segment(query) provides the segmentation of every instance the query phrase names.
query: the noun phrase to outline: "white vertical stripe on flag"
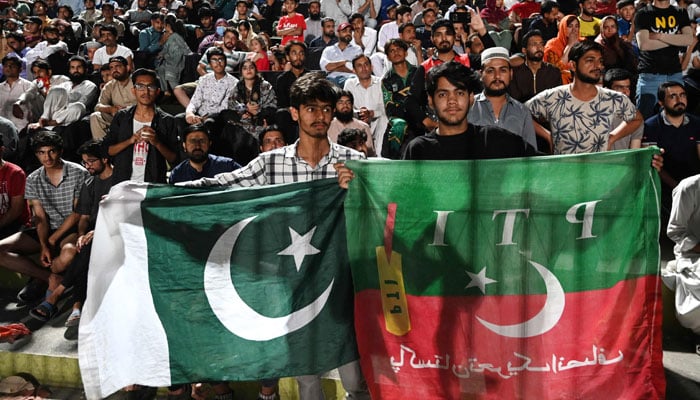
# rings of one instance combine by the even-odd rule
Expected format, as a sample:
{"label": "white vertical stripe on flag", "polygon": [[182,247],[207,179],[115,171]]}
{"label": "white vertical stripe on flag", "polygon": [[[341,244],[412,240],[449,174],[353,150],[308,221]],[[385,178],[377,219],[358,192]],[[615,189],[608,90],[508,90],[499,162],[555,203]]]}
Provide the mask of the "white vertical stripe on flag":
{"label": "white vertical stripe on flag", "polygon": [[137,384],[157,387],[170,385],[170,373],[167,338],[163,327],[156,313],[150,289],[148,269],[147,245],[140,206],[149,185],[126,182],[113,187],[108,196],[101,204],[94,236],[88,281],[88,292],[81,319],[79,341],[79,361],[85,392],[88,399],[101,399],[130,384]]}

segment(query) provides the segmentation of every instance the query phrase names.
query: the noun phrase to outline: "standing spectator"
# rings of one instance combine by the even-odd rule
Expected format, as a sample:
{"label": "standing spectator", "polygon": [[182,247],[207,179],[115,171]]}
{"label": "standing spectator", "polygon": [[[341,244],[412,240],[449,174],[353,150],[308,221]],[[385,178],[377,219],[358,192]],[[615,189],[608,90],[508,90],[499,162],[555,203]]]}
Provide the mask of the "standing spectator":
{"label": "standing spectator", "polygon": [[176,20],[174,16],[168,15],[165,19],[164,32],[161,38],[161,43],[163,47],[157,59],[157,65],[156,69],[160,79],[161,89],[166,96],[172,95],[171,90],[180,84],[180,76],[185,64],[185,57],[190,51],[184,38],[186,34],[184,26],[180,20]]}
{"label": "standing spectator", "polygon": [[289,107],[289,91],[294,81],[301,76],[308,72],[305,67],[305,60],[307,47],[303,42],[297,41],[290,41],[284,48],[285,53],[291,68],[278,76],[275,87],[276,92],[277,104],[280,109]]}
{"label": "standing spectator", "polygon": [[284,0],[283,4],[286,15],[282,16],[280,19],[276,29],[277,35],[282,37],[281,45],[284,46],[289,40],[295,40],[304,41],[304,31],[306,28],[306,24],[303,15],[297,13],[296,10],[299,0]]}
{"label": "standing spectator", "polygon": [[540,32],[536,30],[528,32],[523,38],[523,46],[522,51],[525,56],[525,63],[513,68],[513,78],[509,90],[510,95],[517,100],[524,103],[539,93],[547,89],[553,88],[562,84],[561,76],[561,71],[556,67],[548,63],[543,61],[544,53],[544,41]]}
{"label": "standing spectator", "polygon": [[640,51],[638,68],[640,73],[638,78],[636,94],[637,98],[637,106],[645,118],[652,116],[657,99],[656,94],[660,85],[667,81],[682,81],[682,72],[678,52],[678,47],[688,46],[692,43],[694,34],[691,28],[687,12],[671,5],[669,0],[654,0],[652,4],[640,9],[635,16],[636,37]]}

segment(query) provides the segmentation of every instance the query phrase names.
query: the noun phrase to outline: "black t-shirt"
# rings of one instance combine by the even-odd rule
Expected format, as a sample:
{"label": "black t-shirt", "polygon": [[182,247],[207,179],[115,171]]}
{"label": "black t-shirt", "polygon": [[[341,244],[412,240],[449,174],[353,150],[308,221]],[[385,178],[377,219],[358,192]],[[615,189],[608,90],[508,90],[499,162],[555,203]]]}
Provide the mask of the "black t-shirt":
{"label": "black t-shirt", "polygon": [[408,160],[457,160],[490,159],[524,157],[538,155],[537,151],[521,137],[501,128],[469,125],[466,132],[457,135],[443,136],[438,135],[434,132],[424,136],[417,137],[408,144],[402,159]]}
{"label": "black t-shirt", "polygon": [[[636,13],[635,18],[635,33],[641,30],[647,30],[650,32],[673,34],[680,34],[683,28],[690,25],[688,14],[686,11],[673,6],[663,9],[648,5]],[[678,54],[684,47],[668,46],[661,49],[650,51],[644,51],[640,49],[639,64],[638,63],[639,72],[645,73],[664,74],[672,74],[681,72],[681,66]]]}
{"label": "black t-shirt", "polygon": [[81,190],[78,202],[76,208],[76,213],[83,215],[90,215],[88,231],[94,229],[98,212],[100,202],[103,196],[109,193],[112,186],[112,176],[104,180],[101,179],[97,176],[92,176],[86,181]]}

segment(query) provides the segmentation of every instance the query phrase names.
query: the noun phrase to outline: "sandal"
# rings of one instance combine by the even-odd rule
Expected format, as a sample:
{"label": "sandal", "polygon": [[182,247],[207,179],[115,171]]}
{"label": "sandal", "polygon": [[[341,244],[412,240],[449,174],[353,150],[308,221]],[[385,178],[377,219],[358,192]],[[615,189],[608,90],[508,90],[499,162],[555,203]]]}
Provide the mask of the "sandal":
{"label": "sandal", "polygon": [[69,316],[65,323],[65,327],[69,327],[78,325],[80,321],[81,313],[82,312],[78,309],[73,309],[73,310]]}
{"label": "sandal", "polygon": [[48,301],[44,301],[36,307],[30,311],[30,315],[34,318],[38,320],[43,322],[47,322],[55,316],[57,312],[57,308],[53,304],[46,302]]}

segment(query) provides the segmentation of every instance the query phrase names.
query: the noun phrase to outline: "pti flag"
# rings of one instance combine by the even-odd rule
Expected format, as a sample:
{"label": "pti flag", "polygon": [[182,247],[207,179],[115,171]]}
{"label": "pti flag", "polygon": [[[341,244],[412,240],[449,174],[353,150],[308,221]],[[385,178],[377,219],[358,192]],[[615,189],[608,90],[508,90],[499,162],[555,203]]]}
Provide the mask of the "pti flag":
{"label": "pti flag", "polygon": [[334,179],[295,184],[243,189],[206,191],[167,186],[155,186],[126,183],[114,187],[100,208],[89,273],[88,297],[80,327],[79,360],[86,393],[90,399],[103,398],[130,383],[159,387],[180,383],[219,380],[249,380],[320,373],[357,359],[352,314],[352,290],[345,241],[345,229],[342,203],[345,194]]}
{"label": "pti flag", "polygon": [[658,175],[649,167],[654,149],[585,155],[478,161],[448,162],[444,161],[347,163],[355,174],[345,202],[348,247],[355,289],[355,323],[362,368],[374,399],[663,399],[665,387],[661,346],[661,301],[658,275],[659,253]]}

